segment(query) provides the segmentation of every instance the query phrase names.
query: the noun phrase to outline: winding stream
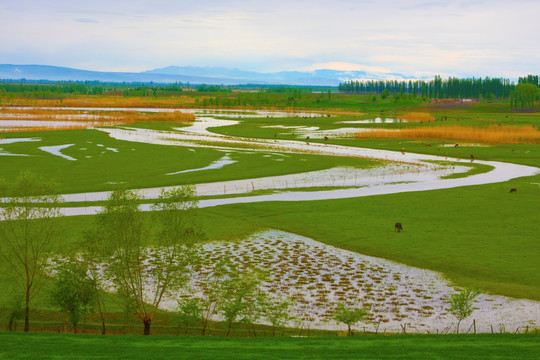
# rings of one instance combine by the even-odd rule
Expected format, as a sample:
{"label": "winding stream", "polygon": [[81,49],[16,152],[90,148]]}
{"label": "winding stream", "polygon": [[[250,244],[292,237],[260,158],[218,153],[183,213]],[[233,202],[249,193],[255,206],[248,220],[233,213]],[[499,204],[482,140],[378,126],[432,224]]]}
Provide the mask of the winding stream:
{"label": "winding stream", "polygon": [[[276,117],[295,116],[288,112],[248,111],[210,111],[198,109],[181,109],[181,111],[196,113],[196,120],[191,126],[174,129],[177,131],[163,131],[125,127],[105,128],[98,129],[119,140],[174,146],[205,147],[228,150],[260,151],[282,153],[304,153],[337,156],[360,157],[386,161],[387,165],[373,169],[337,168],[300,174],[201,184],[195,186],[196,194],[200,196],[229,195],[247,195],[238,197],[201,200],[198,206],[206,207],[230,204],[269,201],[296,201],[325,200],[429,190],[443,189],[508,181],[515,178],[535,175],[540,173],[540,168],[509,163],[476,160],[476,163],[491,166],[492,170],[484,173],[452,179],[443,179],[448,175],[466,172],[469,168],[465,166],[468,162],[462,159],[451,159],[447,157],[334,145],[301,141],[234,137],[212,133],[209,128],[233,125],[241,121],[242,116],[251,117]],[[92,193],[68,194],[62,196],[66,202],[93,201],[106,200],[111,192],[94,192]],[[66,215],[77,215],[94,214],[102,208],[95,206],[63,208],[62,212]],[[145,199],[156,199],[162,188],[148,188],[138,190]],[[232,163],[230,159],[222,158],[219,162],[193,170],[217,169]],[[348,187],[344,189],[309,191],[286,191],[290,189],[299,189],[308,187]],[[254,190],[278,190],[282,192],[256,196],[246,196]],[[179,109],[128,109],[138,111],[176,111]],[[150,211],[150,205],[142,205],[141,210]],[[217,119],[213,116],[228,117],[232,120]],[[100,109],[101,110],[127,110],[118,108]],[[296,116],[312,116],[297,112]],[[332,134],[339,133],[339,129],[333,129]],[[324,131],[316,130],[323,137]],[[89,108],[80,110],[99,110]]]}
{"label": "winding stream", "polygon": [[[270,201],[297,201],[326,200],[407,192],[443,189],[508,181],[515,178],[535,175],[540,173],[540,168],[509,163],[476,160],[476,163],[491,166],[492,170],[484,173],[453,179],[443,179],[444,176],[467,171],[466,161],[462,159],[451,159],[447,157],[315,143],[307,143],[303,141],[261,139],[234,137],[211,133],[207,128],[232,125],[237,121],[216,119],[207,116],[198,118],[192,126],[166,131],[132,128],[104,128],[99,130],[106,132],[113,138],[121,140],[173,146],[206,147],[226,149],[316,154],[338,156],[354,156],[387,161],[388,165],[376,170],[364,170],[348,168],[337,168],[324,171],[273,177],[202,184],[195,185],[197,195],[219,195],[246,194],[254,190],[273,189],[280,189],[285,192],[264,195],[202,200],[198,203],[201,208],[228,204]],[[66,202],[106,200],[111,192],[97,192],[95,193],[69,194],[64,196]],[[64,215],[76,215],[93,214],[100,211],[100,207],[63,208]],[[350,186],[351,188],[332,190],[306,191],[286,191],[286,189],[308,187],[312,186]],[[143,198],[158,198],[161,188],[139,189]],[[149,211],[152,205],[141,205],[142,211]],[[440,165],[435,162],[452,162],[454,165]]]}

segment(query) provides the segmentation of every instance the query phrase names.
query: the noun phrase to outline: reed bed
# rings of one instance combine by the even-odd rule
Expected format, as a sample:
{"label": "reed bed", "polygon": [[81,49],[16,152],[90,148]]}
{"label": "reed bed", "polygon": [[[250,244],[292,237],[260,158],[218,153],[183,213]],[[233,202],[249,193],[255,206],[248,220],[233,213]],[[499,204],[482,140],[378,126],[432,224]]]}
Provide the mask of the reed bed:
{"label": "reed bed", "polygon": [[[159,112],[117,111],[84,111],[32,108],[25,109],[0,108],[0,118],[3,116],[14,121],[21,120],[50,121],[52,126],[17,126],[0,128],[0,132],[42,131],[53,130],[78,129],[86,128],[96,126],[109,126],[139,122],[155,121],[164,122],[174,122],[187,123],[192,122],[195,118],[194,113],[187,113],[179,111],[167,112]],[[70,122],[70,124],[55,125],[54,122]]]}
{"label": "reed bed", "polygon": [[440,126],[416,128],[408,128],[396,130],[387,130],[383,129],[366,132],[360,132],[355,134],[355,138],[375,138],[438,139],[467,140],[489,143],[506,144],[531,144],[540,143],[540,131],[534,126],[492,126],[482,127],[460,126],[455,125],[453,126]]}
{"label": "reed bed", "polygon": [[195,120],[195,115],[192,113],[187,113],[179,111],[170,112],[148,113],[143,113],[135,111],[117,111],[106,113],[109,119],[115,122],[122,124],[138,122],[149,121],[172,122],[178,122],[187,123],[191,122]]}
{"label": "reed bed", "polygon": [[89,127],[88,125],[82,124],[80,125],[70,125],[55,127],[42,126],[30,127],[20,127],[14,128],[16,127],[2,128],[0,126],[0,132],[8,133],[9,132],[38,132],[42,131],[65,130],[71,130],[84,129]]}
{"label": "reed bed", "polygon": [[397,118],[405,120],[408,122],[430,122],[435,120],[435,119],[431,114],[424,112],[412,112],[401,115],[400,114]]}

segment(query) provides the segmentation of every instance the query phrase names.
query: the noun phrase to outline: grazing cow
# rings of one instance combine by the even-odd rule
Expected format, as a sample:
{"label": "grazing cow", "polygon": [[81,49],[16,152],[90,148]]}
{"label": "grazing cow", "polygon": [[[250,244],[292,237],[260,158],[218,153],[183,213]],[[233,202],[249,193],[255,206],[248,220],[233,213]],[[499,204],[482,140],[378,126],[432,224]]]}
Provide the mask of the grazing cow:
{"label": "grazing cow", "polygon": [[457,142],[454,146],[455,148],[459,147],[459,145]]}
{"label": "grazing cow", "polygon": [[515,188],[511,188],[509,192],[510,193],[516,193],[517,191],[517,189]]}
{"label": "grazing cow", "polygon": [[325,142],[329,139],[328,138],[327,136],[324,136],[324,140]]}
{"label": "grazing cow", "polygon": [[403,228],[403,227],[401,223],[400,222],[396,222],[398,223],[395,223],[395,231],[399,232],[404,229]]}
{"label": "grazing cow", "polygon": [[309,140],[310,138],[310,136],[306,136],[306,140]]}

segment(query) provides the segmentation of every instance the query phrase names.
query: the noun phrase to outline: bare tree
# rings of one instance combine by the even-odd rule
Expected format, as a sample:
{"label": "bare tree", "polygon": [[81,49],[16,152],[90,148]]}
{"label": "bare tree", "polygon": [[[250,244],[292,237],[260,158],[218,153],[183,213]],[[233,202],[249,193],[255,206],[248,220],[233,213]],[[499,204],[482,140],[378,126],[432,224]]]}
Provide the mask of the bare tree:
{"label": "bare tree", "polygon": [[62,198],[57,194],[55,185],[37,178],[31,174],[26,172],[21,174],[11,188],[5,187],[3,197],[0,197],[0,258],[8,269],[10,275],[24,294],[24,332],[29,331],[30,308],[31,301],[41,291],[43,283],[47,276],[48,265],[47,261],[53,252],[56,241],[60,234],[57,218],[60,216],[59,204]]}

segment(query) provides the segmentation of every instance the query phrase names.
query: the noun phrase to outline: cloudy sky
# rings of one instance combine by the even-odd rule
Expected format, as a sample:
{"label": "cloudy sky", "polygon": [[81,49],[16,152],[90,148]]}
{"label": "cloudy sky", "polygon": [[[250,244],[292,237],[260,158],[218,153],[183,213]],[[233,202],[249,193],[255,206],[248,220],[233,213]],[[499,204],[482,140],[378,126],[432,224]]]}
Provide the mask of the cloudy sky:
{"label": "cloudy sky", "polygon": [[540,72],[540,48],[538,44],[540,4],[539,0],[402,0],[398,1],[344,0],[320,1],[312,0],[5,0],[0,0],[0,64],[44,64],[105,71],[140,71],[168,66],[219,66],[266,72],[272,71],[329,68],[353,70],[360,69],[395,72],[412,76],[437,74],[459,76],[496,76],[511,77]]}

